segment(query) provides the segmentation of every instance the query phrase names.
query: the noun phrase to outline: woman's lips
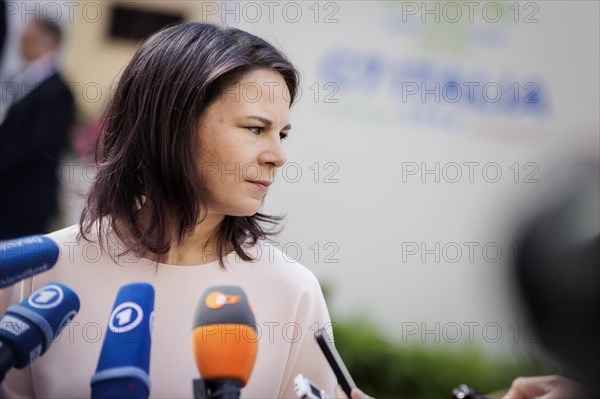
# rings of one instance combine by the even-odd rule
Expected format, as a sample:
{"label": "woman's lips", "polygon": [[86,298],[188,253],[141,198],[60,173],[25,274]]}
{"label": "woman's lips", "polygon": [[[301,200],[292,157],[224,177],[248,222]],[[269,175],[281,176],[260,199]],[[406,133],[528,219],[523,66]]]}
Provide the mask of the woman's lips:
{"label": "woman's lips", "polygon": [[273,182],[265,181],[248,181],[248,182],[253,184],[254,185],[260,190],[263,192],[265,192],[269,189],[268,188],[272,183]]}

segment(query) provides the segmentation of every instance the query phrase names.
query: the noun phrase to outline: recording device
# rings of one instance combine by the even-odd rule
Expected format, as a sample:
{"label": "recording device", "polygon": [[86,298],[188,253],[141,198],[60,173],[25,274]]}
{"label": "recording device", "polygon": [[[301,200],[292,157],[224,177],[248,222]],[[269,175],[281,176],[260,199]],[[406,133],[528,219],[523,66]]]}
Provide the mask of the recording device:
{"label": "recording device", "polygon": [[108,323],[107,331],[103,344],[96,371],[91,380],[91,398],[96,399],[122,398],[139,399],[147,399],[151,389],[149,375],[151,338],[155,295],[153,287],[147,283],[133,283],[122,286],[117,295]]}
{"label": "recording device", "polygon": [[4,241],[0,241],[0,289],[4,288],[24,279],[43,272],[53,267],[57,262],[59,255],[59,247],[54,241],[47,237],[42,235],[35,235],[26,237],[8,240]]}
{"label": "recording device", "polygon": [[315,332],[315,338],[328,362],[335,374],[338,382],[347,396],[350,398],[352,389],[356,388],[356,385],[341,358],[331,339],[325,329],[321,328]]}
{"label": "recording device", "polygon": [[26,367],[29,363],[45,353],[63,328],[79,312],[80,304],[78,296],[68,287],[63,284],[54,282],[43,286],[19,304],[10,306],[0,321],[0,383],[4,378],[6,372],[13,367],[20,369]]}
{"label": "recording device", "polygon": [[249,379],[255,362],[258,346],[258,338],[255,317],[250,307],[245,293],[239,286],[216,286],[207,289],[203,294],[197,308],[193,323],[192,340],[193,351],[201,378],[194,381],[194,395],[196,399],[205,398],[240,398],[240,388],[245,386]]}
{"label": "recording device", "polygon": [[488,399],[488,397],[477,392],[470,387],[462,383],[459,387],[455,388],[452,392],[452,399]]}
{"label": "recording device", "polygon": [[325,392],[325,391],[319,388],[307,378],[302,375],[303,374],[298,374],[294,380],[294,390],[298,398],[307,399],[328,399],[328,397]]}

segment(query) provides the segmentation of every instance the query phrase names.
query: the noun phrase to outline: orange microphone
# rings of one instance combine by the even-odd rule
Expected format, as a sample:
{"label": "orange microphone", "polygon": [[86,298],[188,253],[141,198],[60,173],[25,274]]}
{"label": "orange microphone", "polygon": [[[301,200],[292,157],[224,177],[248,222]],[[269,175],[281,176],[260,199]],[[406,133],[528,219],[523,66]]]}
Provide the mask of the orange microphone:
{"label": "orange microphone", "polygon": [[236,399],[240,397],[240,389],[245,386],[250,377],[255,362],[258,345],[258,337],[255,318],[248,302],[245,292],[238,286],[217,286],[206,289],[197,308],[194,320],[192,336],[192,342],[194,357],[202,380],[194,380],[194,389],[196,398],[211,398]]}

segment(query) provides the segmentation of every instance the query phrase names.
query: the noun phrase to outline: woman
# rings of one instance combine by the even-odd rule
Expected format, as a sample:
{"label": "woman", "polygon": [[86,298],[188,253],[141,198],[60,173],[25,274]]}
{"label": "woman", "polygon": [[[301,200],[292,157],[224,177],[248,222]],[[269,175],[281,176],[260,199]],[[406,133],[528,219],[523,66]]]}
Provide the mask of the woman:
{"label": "woman", "polygon": [[89,397],[89,383],[96,366],[107,320],[118,289],[129,282],[146,281],[154,285],[156,296],[150,372],[152,398],[192,397],[191,381],[198,376],[190,344],[193,314],[201,294],[211,285],[240,285],[247,294],[259,327],[258,353],[254,369],[241,397],[256,398],[294,397],[293,378],[301,372],[329,393],[334,391],[335,379],[313,338],[314,329],[329,325],[329,315],[317,280],[310,271],[282,256],[281,252],[262,241],[268,235],[260,223],[276,224],[279,219],[257,213],[276,171],[286,161],[282,141],[290,133],[289,111],[298,87],[297,73],[291,63],[267,42],[246,32],[199,23],[188,23],[164,29],[144,42],[124,71],[104,121],[105,138],[100,152],[98,176],[90,191],[80,224],[48,235],[62,246],[61,257],[54,269],[26,281],[23,292],[13,288],[12,303],[52,280],[68,284],[81,298],[81,311],[48,352],[24,371],[12,371],[5,382],[5,388],[26,396],[73,398]]}

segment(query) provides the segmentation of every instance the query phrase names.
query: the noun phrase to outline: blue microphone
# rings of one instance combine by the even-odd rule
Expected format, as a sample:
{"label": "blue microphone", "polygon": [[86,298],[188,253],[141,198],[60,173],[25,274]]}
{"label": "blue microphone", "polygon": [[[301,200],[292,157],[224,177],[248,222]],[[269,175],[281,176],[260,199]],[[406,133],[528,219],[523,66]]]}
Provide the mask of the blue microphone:
{"label": "blue microphone", "polygon": [[45,271],[53,267],[57,262],[59,255],[59,247],[54,241],[42,234],[4,241],[0,241],[0,289],[13,284],[19,281]]}
{"label": "blue microphone", "polygon": [[123,286],[119,291],[108,323],[107,333],[104,340],[96,372],[91,381],[91,399],[127,398],[144,399],[148,398],[150,390],[149,368],[150,362],[151,333],[153,321],[154,299],[154,288],[148,283],[134,283]]}
{"label": "blue microphone", "polygon": [[25,367],[32,361],[45,353],[63,328],[79,312],[80,302],[78,297],[69,287],[60,283],[54,282],[43,286],[19,304],[10,306],[0,321],[0,381],[2,381],[6,372],[13,367],[20,369]]}

